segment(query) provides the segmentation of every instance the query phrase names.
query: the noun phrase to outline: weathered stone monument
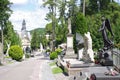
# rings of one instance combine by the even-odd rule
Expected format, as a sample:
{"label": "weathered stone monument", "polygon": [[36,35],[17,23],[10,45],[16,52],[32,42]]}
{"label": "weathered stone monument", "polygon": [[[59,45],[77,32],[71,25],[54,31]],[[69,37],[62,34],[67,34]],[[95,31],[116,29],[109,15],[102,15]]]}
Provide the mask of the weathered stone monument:
{"label": "weathered stone monument", "polygon": [[69,58],[67,59],[73,58],[71,59],[75,58],[74,59],[78,57],[75,55],[75,52],[73,48],[73,35],[71,29],[71,21],[69,17],[68,22],[68,29],[69,33],[67,35],[67,48],[66,53],[64,57],[65,58]]}
{"label": "weathered stone monument", "polygon": [[84,34],[84,49],[82,55],[83,53],[83,57],[82,58],[85,62],[94,61],[94,54],[92,48],[92,39],[90,35],[90,32],[88,32]]}

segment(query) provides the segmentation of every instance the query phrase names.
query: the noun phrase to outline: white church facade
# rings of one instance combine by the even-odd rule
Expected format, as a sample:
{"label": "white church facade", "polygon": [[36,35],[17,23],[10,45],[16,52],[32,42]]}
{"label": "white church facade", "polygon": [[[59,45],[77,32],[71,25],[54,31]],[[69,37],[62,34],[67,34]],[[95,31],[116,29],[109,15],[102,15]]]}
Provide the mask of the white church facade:
{"label": "white church facade", "polygon": [[21,40],[22,47],[24,51],[25,51],[28,46],[30,49],[30,44],[31,46],[30,41],[30,31],[29,33],[26,29],[26,24],[25,20],[23,20],[22,25],[20,36]]}

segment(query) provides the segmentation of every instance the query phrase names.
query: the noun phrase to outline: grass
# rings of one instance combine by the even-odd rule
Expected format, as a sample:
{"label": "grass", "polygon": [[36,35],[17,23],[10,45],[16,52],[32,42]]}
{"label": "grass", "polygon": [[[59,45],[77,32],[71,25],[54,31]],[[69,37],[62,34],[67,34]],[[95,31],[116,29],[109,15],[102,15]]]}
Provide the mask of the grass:
{"label": "grass", "polygon": [[55,60],[54,62],[52,62],[48,65],[52,66],[55,66],[56,64]]}
{"label": "grass", "polygon": [[[59,67],[57,67],[56,62],[55,60],[54,62],[52,62],[49,64],[52,69],[52,73],[54,74],[63,73],[63,70]],[[53,68],[53,66],[54,66],[54,67]]]}
{"label": "grass", "polygon": [[52,70],[53,74],[63,73],[62,72],[64,71],[62,69],[58,67],[54,67]]}

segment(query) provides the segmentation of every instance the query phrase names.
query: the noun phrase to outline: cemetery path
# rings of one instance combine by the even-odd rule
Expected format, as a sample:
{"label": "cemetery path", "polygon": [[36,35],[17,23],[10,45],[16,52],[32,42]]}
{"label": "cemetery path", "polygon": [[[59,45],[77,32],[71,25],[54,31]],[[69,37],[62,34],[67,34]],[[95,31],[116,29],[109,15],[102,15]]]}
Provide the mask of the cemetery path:
{"label": "cemetery path", "polygon": [[[0,66],[0,80],[54,80],[54,79],[53,75],[48,76],[52,73],[47,72],[50,71],[49,68],[49,66],[46,66],[48,61],[50,60],[48,60],[42,56],[37,56],[37,57],[26,60],[22,62],[18,62],[8,65],[4,66]],[[47,78],[49,79],[43,79],[44,76],[43,75],[47,74],[45,73],[49,73],[48,75]]]}

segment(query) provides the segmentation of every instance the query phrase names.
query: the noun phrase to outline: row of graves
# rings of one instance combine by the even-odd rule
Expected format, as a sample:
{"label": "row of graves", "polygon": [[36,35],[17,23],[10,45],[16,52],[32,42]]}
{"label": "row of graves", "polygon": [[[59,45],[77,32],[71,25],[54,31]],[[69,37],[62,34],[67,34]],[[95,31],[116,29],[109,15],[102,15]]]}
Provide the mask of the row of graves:
{"label": "row of graves", "polygon": [[[110,30],[111,34],[113,34],[111,29],[110,24],[108,19],[104,19],[101,28],[99,30],[102,34],[104,45],[104,47],[97,51],[99,52],[95,53],[94,53],[92,49],[92,39],[90,35],[90,32],[85,33],[83,38],[83,40],[81,36],[77,36],[77,38],[80,37],[80,41],[78,41],[79,45],[82,45],[82,42],[84,47],[82,49],[80,46],[79,50],[79,54],[75,54],[73,47],[73,34],[71,32],[71,23],[69,18],[68,23],[68,28],[69,32],[67,36],[67,44],[66,53],[63,55],[59,56],[58,63],[60,67],[65,70],[67,75],[69,76],[69,80],[120,80],[120,76],[119,72],[118,65],[120,65],[120,55],[119,53],[115,53],[114,55],[113,48],[113,44],[111,40],[109,40],[106,34],[105,30],[108,28],[109,32]],[[117,65],[117,69],[116,67]]]}

